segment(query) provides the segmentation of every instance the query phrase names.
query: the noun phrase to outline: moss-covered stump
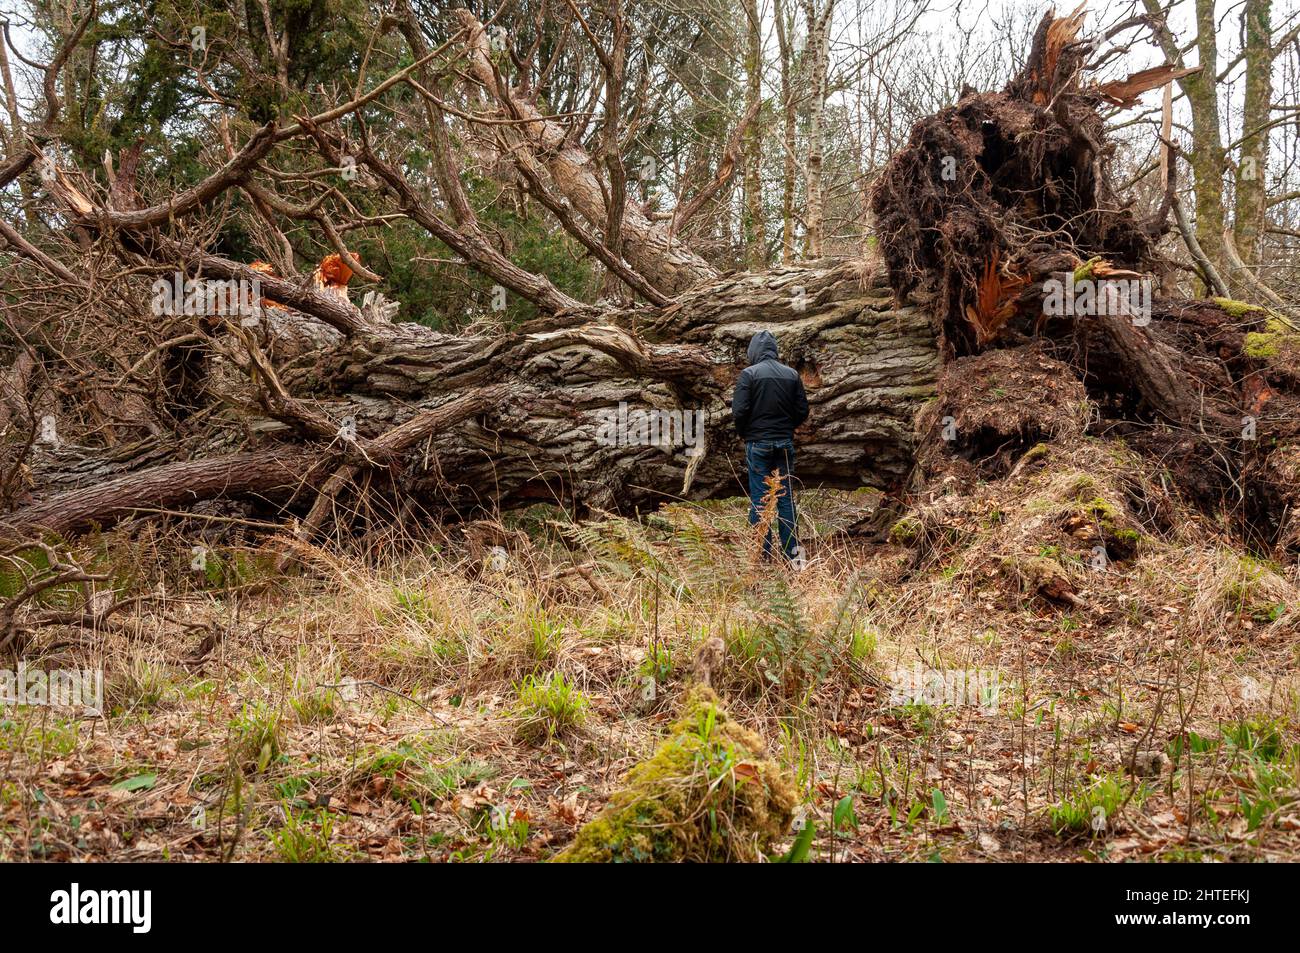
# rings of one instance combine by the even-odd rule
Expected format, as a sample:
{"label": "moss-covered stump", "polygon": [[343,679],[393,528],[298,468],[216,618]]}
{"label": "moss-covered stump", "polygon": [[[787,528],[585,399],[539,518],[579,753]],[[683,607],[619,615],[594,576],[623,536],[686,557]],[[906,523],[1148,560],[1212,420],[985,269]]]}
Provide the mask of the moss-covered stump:
{"label": "moss-covered stump", "polygon": [[757,861],[787,830],[796,802],[795,782],[767,755],[762,737],[731,719],[710,689],[696,685],[688,695],[681,715],[652,757],[632,768],[606,807],[580,830],[574,842],[552,859],[556,862],[694,862]]}

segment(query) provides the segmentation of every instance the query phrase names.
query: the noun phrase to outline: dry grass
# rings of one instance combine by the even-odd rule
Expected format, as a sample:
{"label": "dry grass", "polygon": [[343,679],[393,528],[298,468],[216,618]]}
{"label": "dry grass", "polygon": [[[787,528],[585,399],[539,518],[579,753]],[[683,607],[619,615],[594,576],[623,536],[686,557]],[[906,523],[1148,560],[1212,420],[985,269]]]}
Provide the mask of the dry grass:
{"label": "dry grass", "polygon": [[[552,856],[605,801],[629,767],[654,750],[675,714],[691,659],[704,639],[723,638],[728,659],[714,680],[733,717],[759,732],[798,786],[801,818],[817,823],[812,859],[1293,859],[1300,854],[1296,572],[1232,550],[1206,521],[1190,518],[1121,446],[1083,440],[1028,453],[1004,478],[963,493],[933,494],[895,528],[890,545],[868,546],[839,533],[875,501],[866,495],[805,494],[802,518],[812,564],[800,575],[760,565],[740,501],[671,507],[641,522],[613,518],[572,526],[541,510],[519,518],[507,553],[407,540],[374,553],[298,546],[290,573],[272,569],[281,541],[253,549],[213,542],[220,571],[189,572],[187,540],[151,530],[85,541],[83,554],[133,593],[153,593],[109,631],[43,629],[28,667],[103,667],[107,699],[102,719],[53,708],[6,709],[0,717],[0,859],[540,860]],[[996,673],[996,708],[899,699],[900,672]]]}

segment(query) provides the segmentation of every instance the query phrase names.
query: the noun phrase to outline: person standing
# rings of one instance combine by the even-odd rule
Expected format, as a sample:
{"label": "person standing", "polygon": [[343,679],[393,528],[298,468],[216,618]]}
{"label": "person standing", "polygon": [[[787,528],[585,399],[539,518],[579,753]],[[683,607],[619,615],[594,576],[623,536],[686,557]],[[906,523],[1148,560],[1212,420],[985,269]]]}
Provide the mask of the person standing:
{"label": "person standing", "polygon": [[[769,477],[775,473],[779,479],[777,491],[777,527],[783,554],[797,566],[802,566],[802,556],[795,533],[796,521],[793,482],[795,459],[793,436],[795,429],[807,419],[809,411],[804,385],[798,372],[778,360],[777,341],[770,331],[762,330],[753,336],[747,348],[748,365],[739,375],[732,401],[733,420],[738,434],[745,441],[750,503],[749,522],[752,527],[759,522]],[[762,544],[764,557],[770,559],[772,534],[770,526]]]}

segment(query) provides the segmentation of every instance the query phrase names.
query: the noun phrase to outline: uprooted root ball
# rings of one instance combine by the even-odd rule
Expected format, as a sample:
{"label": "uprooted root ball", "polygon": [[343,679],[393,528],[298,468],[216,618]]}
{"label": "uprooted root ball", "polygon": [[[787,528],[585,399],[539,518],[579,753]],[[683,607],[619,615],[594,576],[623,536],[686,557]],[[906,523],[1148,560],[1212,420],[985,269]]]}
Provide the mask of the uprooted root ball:
{"label": "uprooted root ball", "polygon": [[1073,267],[1073,263],[1101,253],[1125,269],[1148,265],[1156,241],[1165,232],[1164,209],[1150,221],[1138,221],[1131,208],[1116,199],[1104,158],[1111,150],[1097,106],[1112,99],[1106,89],[1082,84],[1080,77],[1087,44],[1077,40],[1082,14],[1057,19],[1049,10],[1040,23],[1033,50],[1022,70],[1001,93],[968,93],[957,103],[916,123],[906,146],[892,157],[877,180],[871,203],[880,247],[895,292],[904,297],[917,288],[931,296],[945,351],[953,357],[983,349],[1023,305],[1023,291],[1036,303],[1033,286],[1048,273]]}

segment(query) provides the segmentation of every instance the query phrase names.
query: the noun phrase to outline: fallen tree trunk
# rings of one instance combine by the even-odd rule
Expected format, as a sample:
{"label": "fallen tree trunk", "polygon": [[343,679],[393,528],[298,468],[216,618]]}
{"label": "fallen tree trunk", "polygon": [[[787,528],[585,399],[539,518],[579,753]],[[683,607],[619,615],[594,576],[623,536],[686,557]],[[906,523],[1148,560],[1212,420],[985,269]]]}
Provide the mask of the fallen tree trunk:
{"label": "fallen tree trunk", "polygon": [[[668,500],[742,494],[741,451],[731,423],[728,401],[750,337],[761,328],[776,332],[784,359],[801,372],[808,386],[812,418],[797,436],[799,478],[808,485],[889,487],[901,483],[912,467],[912,423],[917,407],[932,396],[940,362],[925,309],[893,306],[892,293],[856,262],[814,269],[795,269],[720,279],[684,295],[666,309],[609,310],[598,322],[575,323],[571,316],[540,319],[514,333],[451,335],[416,325],[372,325],[337,343],[307,352],[277,371],[281,382],[318,431],[336,428],[333,439],[321,432],[314,448],[265,446],[132,470],[129,457],[105,466],[52,458],[64,490],[3,517],[9,527],[68,531],[107,524],[133,512],[216,498],[294,497],[309,504],[324,479],[344,465],[399,490],[403,498],[436,515],[465,514],[542,500],[589,509],[628,511]],[[292,413],[251,425],[265,443],[294,438]],[[419,423],[455,401],[472,411],[423,433]]]}
{"label": "fallen tree trunk", "polygon": [[68,490],[0,518],[0,527],[22,532],[41,530],[62,534],[107,525],[136,514],[183,507],[218,498],[238,498],[254,495],[278,495],[300,487],[318,458],[304,448],[276,448],[168,463]]}

